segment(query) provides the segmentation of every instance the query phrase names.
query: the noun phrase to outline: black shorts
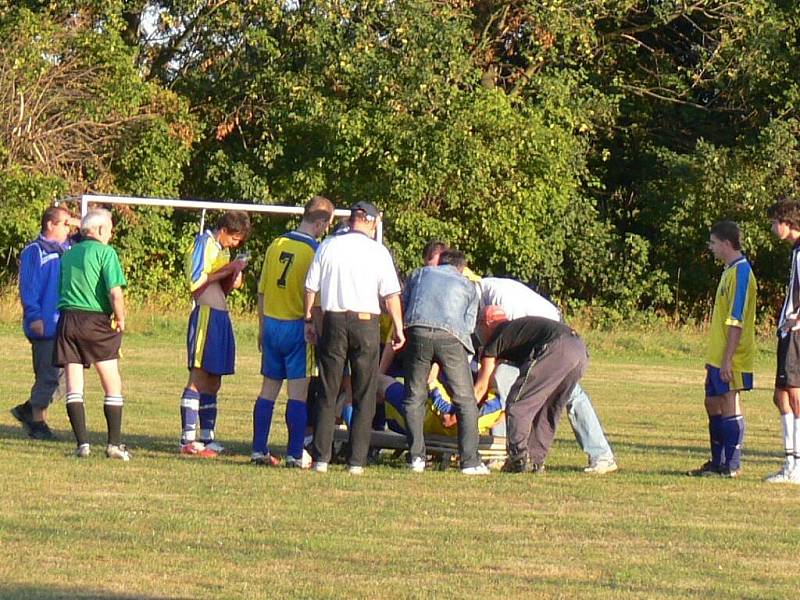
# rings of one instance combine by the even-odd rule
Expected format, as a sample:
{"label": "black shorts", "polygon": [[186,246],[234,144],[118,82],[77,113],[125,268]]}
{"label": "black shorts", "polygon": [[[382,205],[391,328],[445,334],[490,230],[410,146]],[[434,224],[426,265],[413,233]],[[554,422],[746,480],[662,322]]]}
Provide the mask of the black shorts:
{"label": "black shorts", "polygon": [[800,335],[800,331],[791,331],[784,337],[779,337],[777,351],[777,367],[775,383],[775,388],[800,388]]}
{"label": "black shorts", "polygon": [[67,363],[81,364],[86,368],[95,363],[109,360],[118,359],[122,338],[122,334],[111,327],[110,317],[103,313],[72,310],[66,310],[61,313],[58,321],[54,357],[54,364],[63,368]]}

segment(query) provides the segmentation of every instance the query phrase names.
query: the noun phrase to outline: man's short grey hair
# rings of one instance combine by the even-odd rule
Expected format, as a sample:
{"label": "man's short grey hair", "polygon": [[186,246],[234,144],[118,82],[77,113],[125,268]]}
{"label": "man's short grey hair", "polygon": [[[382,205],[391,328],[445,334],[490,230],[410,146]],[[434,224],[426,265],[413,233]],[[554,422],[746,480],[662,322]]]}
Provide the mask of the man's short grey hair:
{"label": "man's short grey hair", "polygon": [[85,234],[98,231],[101,225],[111,224],[112,220],[112,215],[109,210],[101,208],[93,208],[88,210],[81,220],[81,224],[80,228],[81,234]]}

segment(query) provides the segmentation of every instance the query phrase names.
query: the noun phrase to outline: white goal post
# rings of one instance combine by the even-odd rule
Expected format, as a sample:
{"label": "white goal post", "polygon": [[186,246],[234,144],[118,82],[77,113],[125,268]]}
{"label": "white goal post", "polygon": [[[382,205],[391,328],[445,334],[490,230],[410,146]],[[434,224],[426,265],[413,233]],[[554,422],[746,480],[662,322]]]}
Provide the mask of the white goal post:
{"label": "white goal post", "polygon": [[[249,212],[290,215],[303,215],[303,207],[228,202],[135,197],[108,195],[84,194],[80,196],[81,216],[85,216],[90,203],[105,204],[118,204],[167,207],[194,210],[201,210],[200,231],[204,231],[206,211],[211,210],[223,211],[230,210],[237,210]],[[340,217],[349,217],[350,209],[335,209],[334,216]],[[382,219],[378,221],[377,240],[382,243],[383,236]],[[77,200],[74,196],[61,201]]]}

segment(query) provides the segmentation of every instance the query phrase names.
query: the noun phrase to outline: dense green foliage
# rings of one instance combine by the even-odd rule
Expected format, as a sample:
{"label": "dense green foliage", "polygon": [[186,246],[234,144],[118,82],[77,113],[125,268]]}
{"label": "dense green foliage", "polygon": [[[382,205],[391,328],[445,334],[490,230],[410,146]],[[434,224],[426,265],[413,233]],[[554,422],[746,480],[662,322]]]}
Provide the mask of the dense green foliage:
{"label": "dense green foliage", "polygon": [[[0,225],[7,274],[13,272],[13,255],[33,232],[31,216],[56,195],[86,191],[299,204],[315,192],[327,195],[342,207],[359,198],[371,198],[386,211],[387,241],[402,271],[412,268],[426,239],[438,236],[467,251],[476,271],[518,277],[574,307],[593,306],[603,318],[621,318],[643,309],[675,310],[682,317],[703,316],[719,270],[705,249],[709,225],[721,217],[741,222],[768,309],[780,294],[787,252],[769,237],[764,210],[777,196],[794,194],[797,186],[800,10],[793,1],[679,2],[674,0],[380,1],[303,0],[295,2],[204,0],[95,0],[10,3],[0,0],[0,108],[10,126],[0,125],[2,214],[15,216],[13,230]],[[179,254],[189,239],[193,215],[128,209],[117,240],[136,295],[178,292]],[[288,222],[258,218],[253,248],[256,254]],[[21,108],[22,98],[54,98],[37,112]]]}

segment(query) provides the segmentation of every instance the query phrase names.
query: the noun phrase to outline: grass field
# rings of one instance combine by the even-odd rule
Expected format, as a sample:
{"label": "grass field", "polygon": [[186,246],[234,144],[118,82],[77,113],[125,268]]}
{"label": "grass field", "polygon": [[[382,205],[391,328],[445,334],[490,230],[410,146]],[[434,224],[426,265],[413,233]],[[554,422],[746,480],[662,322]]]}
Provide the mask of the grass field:
{"label": "grass field", "polygon": [[[254,468],[248,464],[251,406],[260,385],[253,325],[239,321],[238,374],[225,381],[220,399],[219,438],[233,450],[232,455],[208,461],[180,458],[175,451],[179,427],[178,398],[184,383],[183,320],[151,315],[133,317],[124,348],[125,419],[122,433],[136,455],[131,463],[111,462],[97,452],[83,462],[71,457],[74,445],[62,402],[53,407],[50,420],[62,441],[47,443],[29,441],[7,410],[25,398],[31,381],[29,349],[15,322],[0,322],[2,410],[0,414],[0,598],[539,598],[663,598],[702,597],[781,598],[797,594],[795,566],[800,545],[797,526],[798,487],[764,485],[762,477],[780,466],[779,424],[768,388],[772,380],[772,342],[765,339],[758,354],[757,385],[762,387],[746,396],[747,433],[743,476],[737,480],[689,479],[682,473],[706,460],[707,436],[702,404],[702,335],[689,331],[647,331],[588,334],[592,360],[585,382],[617,453],[621,471],[604,477],[587,476],[569,427],[563,422],[543,476],[493,474],[484,478],[465,478],[456,471],[412,474],[390,460],[354,478],[335,465],[327,475],[283,469]],[[101,389],[93,372],[87,379],[87,416],[97,451],[104,442]],[[272,436],[280,454],[285,438],[281,407],[276,412]]]}

